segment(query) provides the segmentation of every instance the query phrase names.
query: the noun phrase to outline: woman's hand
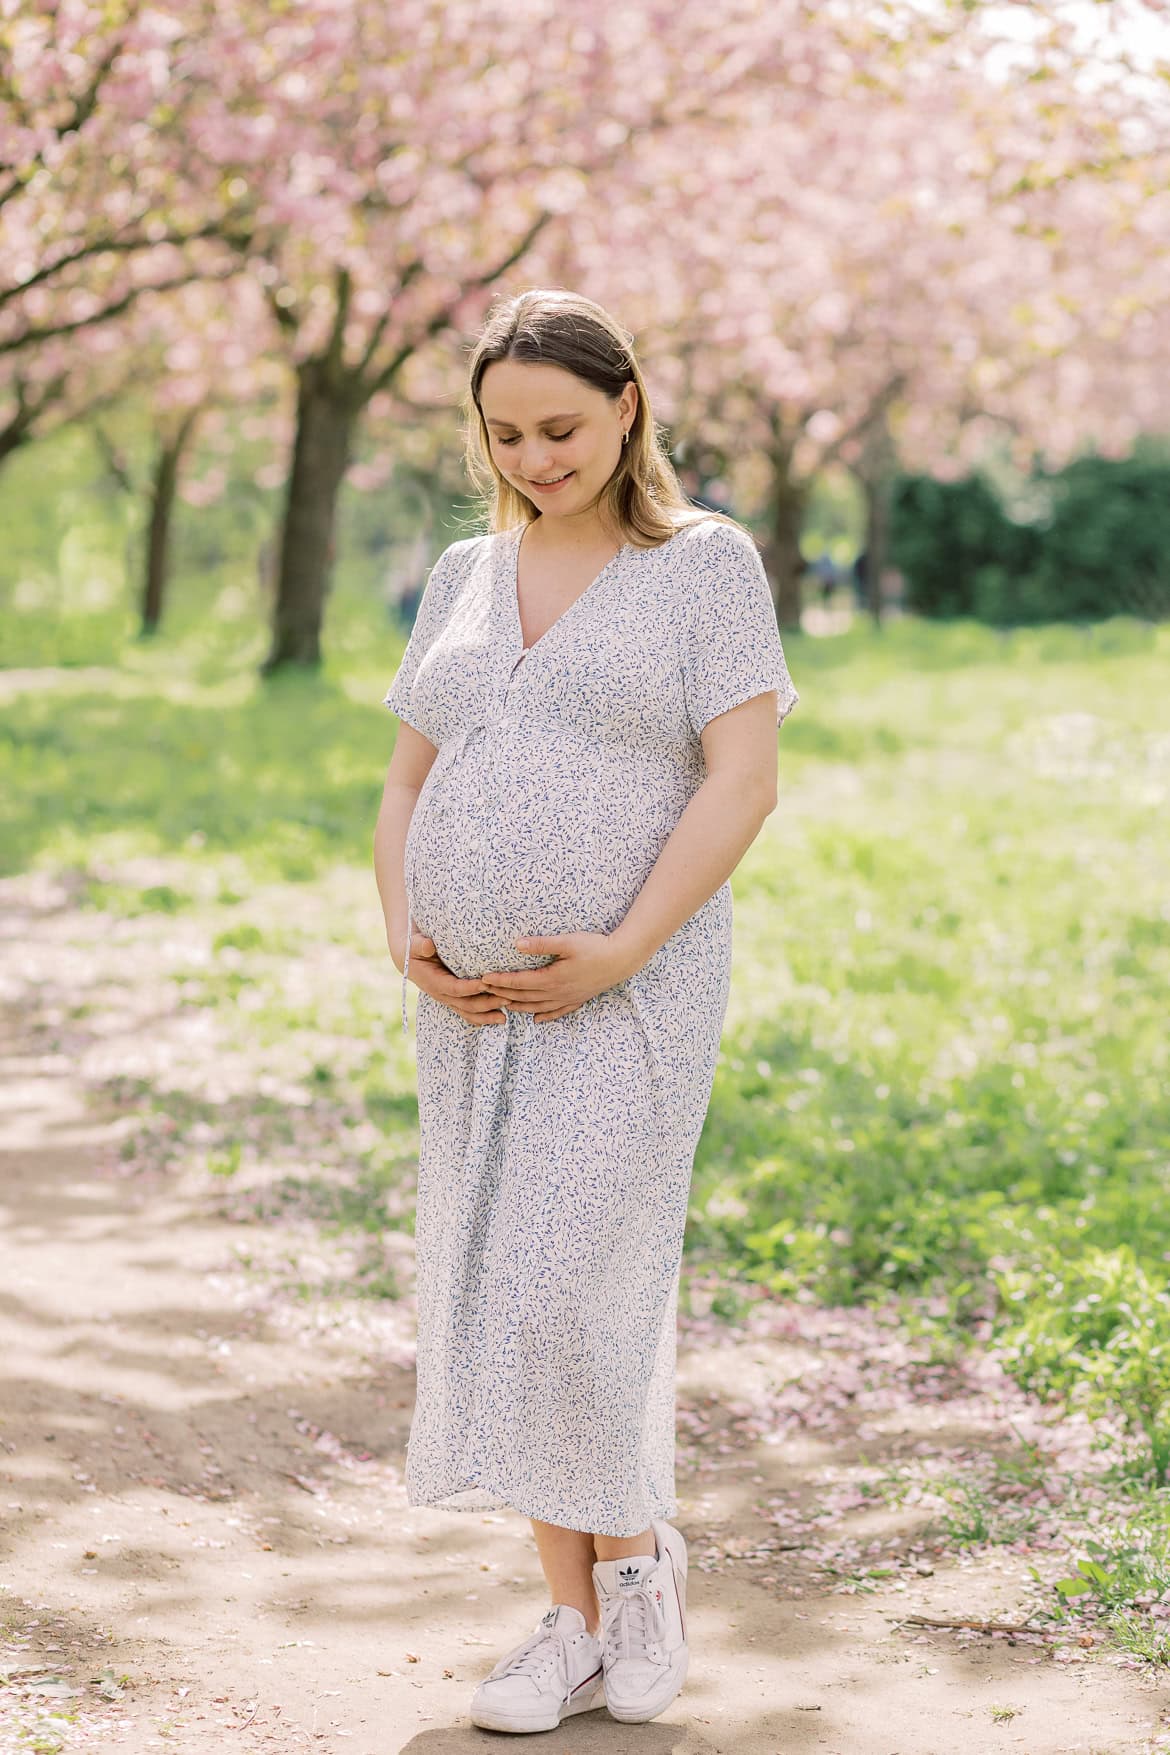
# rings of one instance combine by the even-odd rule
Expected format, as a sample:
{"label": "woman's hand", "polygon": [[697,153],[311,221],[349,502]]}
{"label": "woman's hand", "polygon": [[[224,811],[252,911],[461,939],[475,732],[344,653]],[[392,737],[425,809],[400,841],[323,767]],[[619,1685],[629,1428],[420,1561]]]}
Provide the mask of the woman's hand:
{"label": "woman's hand", "polygon": [[584,932],[555,936],[518,938],[514,948],[523,953],[553,955],[554,961],[534,970],[487,972],[482,978],[483,985],[512,1011],[531,1011],[536,1022],[549,1021],[575,1010],[586,1001],[623,980],[635,971],[626,953],[608,934]]}
{"label": "woman's hand", "polygon": [[412,932],[410,944],[409,977],[420,989],[454,1010],[468,1022],[475,1025],[502,1024],[506,1022],[506,1014],[501,1008],[498,999],[480,978],[457,978],[446,966],[438,956],[433,940],[425,934]]}

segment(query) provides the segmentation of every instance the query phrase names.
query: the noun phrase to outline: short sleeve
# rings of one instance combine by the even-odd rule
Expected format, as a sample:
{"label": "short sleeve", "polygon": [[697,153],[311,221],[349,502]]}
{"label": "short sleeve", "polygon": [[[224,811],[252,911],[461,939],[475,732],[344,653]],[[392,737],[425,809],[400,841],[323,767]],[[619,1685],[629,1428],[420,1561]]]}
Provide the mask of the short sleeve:
{"label": "short sleeve", "polygon": [[459,581],[463,574],[462,557],[475,539],[465,539],[449,545],[436,560],[428,576],[409,639],[400,665],[382,703],[416,729],[422,730],[413,711],[411,700],[413,686],[421,663],[448,620]]}
{"label": "short sleeve", "polygon": [[737,527],[721,523],[707,526],[689,546],[688,569],[692,605],[686,632],[684,678],[688,718],[697,735],[710,720],[759,694],[776,690],[778,725],[800,700],[789,676],[770,589],[760,556],[752,537]]}

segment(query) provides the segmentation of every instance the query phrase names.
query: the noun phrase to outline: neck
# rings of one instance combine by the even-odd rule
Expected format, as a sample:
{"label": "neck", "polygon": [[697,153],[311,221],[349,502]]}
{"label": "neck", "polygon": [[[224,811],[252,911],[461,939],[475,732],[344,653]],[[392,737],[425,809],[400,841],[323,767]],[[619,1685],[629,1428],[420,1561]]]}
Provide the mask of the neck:
{"label": "neck", "polygon": [[579,513],[553,517],[542,513],[531,521],[524,538],[529,544],[565,551],[594,549],[610,544],[621,544],[621,535],[604,523],[595,508],[589,508]]}

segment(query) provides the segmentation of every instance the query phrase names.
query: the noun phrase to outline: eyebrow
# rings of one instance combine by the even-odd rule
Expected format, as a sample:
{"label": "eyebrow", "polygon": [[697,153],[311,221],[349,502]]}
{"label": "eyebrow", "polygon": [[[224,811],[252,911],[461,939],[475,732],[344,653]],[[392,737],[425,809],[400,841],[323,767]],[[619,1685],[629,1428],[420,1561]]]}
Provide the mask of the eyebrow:
{"label": "eyebrow", "polygon": [[[538,424],[543,427],[558,424],[564,421],[582,418],[581,411],[574,411],[569,413],[559,414],[548,418]],[[507,427],[519,430],[514,422],[494,419],[488,419],[486,423],[490,426]]]}

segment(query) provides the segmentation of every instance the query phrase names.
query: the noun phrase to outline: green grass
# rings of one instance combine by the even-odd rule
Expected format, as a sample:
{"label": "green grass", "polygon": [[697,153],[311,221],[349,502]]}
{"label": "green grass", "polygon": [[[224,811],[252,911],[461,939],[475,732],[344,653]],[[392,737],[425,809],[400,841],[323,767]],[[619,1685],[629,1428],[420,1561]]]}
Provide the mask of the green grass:
{"label": "green grass", "polygon": [[738,962],[723,1057],[697,1162],[689,1248],[785,1294],[811,1286],[825,1301],[879,1301],[895,1290],[941,1298],[946,1328],[960,1328],[992,1309],[1000,1346],[1022,1383],[1122,1413],[1156,1482],[1165,1483],[1170,1462],[1170,1311],[1165,1294],[1170,1247],[1170,886],[1170,709],[1164,685],[1170,633],[1126,622],[999,636],[977,627],[912,625],[801,646],[792,661],[804,698],[782,736],[781,804],[736,876]]}

